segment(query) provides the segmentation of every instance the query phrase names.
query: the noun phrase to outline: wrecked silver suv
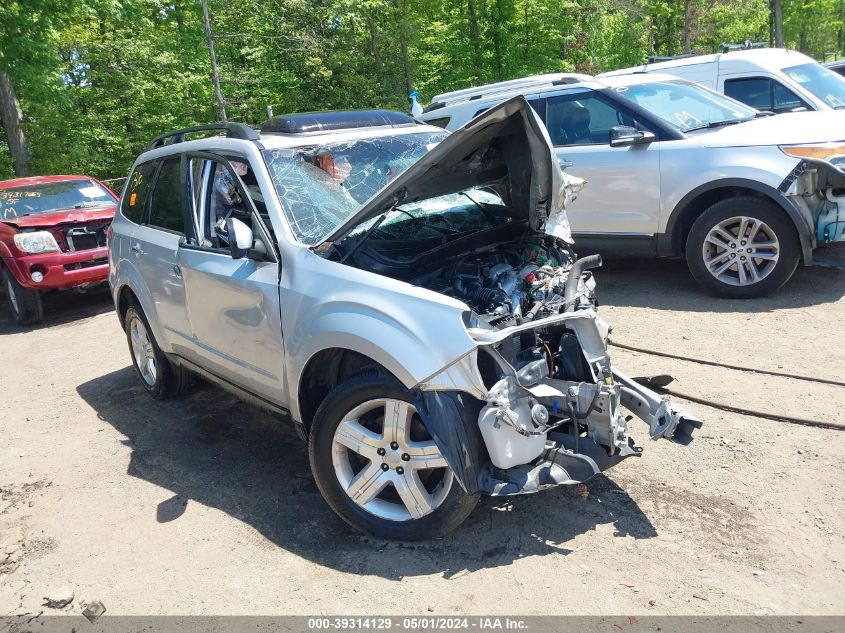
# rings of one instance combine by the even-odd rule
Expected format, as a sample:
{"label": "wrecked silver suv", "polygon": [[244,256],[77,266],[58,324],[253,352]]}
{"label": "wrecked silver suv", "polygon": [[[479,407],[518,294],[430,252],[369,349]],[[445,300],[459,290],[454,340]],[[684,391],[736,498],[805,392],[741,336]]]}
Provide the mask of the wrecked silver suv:
{"label": "wrecked silver suv", "polygon": [[383,111],[294,115],[269,120],[258,132],[238,124],[221,125],[227,136],[185,141],[186,129],[157,139],[132,168],[110,242],[110,283],[141,385],[157,398],[179,393],[195,372],[254,403],[289,416],[308,443],[311,467],[320,491],[334,511],[355,528],[387,539],[428,539],[455,528],[470,514],[480,494],[513,495],[584,481],[624,458],[641,453],[629,433],[623,405],[647,423],[649,436],[688,443],[700,421],[611,367],[606,348],[609,326],[597,316],[592,269],[601,264],[597,256],[576,259],[564,209],[582,183],[560,173],[545,129],[521,96],[493,108],[453,134],[417,123],[405,115]]}

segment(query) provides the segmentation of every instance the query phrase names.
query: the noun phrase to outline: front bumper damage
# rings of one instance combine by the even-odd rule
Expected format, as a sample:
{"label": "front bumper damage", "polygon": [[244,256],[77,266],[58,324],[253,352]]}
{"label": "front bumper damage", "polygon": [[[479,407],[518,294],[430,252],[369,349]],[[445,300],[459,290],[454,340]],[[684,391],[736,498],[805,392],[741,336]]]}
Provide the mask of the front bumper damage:
{"label": "front bumper damage", "polygon": [[[529,494],[553,486],[583,482],[628,457],[641,455],[641,450],[630,436],[623,406],[648,425],[651,439],[666,438],[683,445],[691,443],[693,431],[701,426],[700,420],[674,403],[611,367],[607,349],[608,325],[591,309],[584,309],[498,330],[469,330],[479,347],[451,364],[417,388],[417,410],[465,491],[493,495]],[[530,330],[561,325],[573,332],[592,376],[591,380],[566,380],[550,377],[551,371],[545,360],[536,360],[517,369],[498,351],[499,343]],[[489,354],[499,367],[502,378],[488,389],[480,385],[482,379],[475,368],[478,354]]]}
{"label": "front bumper damage", "polygon": [[[842,247],[845,243],[845,194],[845,171],[825,160],[807,159],[799,163],[780,185],[779,189],[803,218],[808,234],[804,246],[805,264],[812,264],[845,268],[841,258],[830,258],[829,253],[836,250],[829,247]],[[796,220],[796,225],[800,226],[800,222]]]}

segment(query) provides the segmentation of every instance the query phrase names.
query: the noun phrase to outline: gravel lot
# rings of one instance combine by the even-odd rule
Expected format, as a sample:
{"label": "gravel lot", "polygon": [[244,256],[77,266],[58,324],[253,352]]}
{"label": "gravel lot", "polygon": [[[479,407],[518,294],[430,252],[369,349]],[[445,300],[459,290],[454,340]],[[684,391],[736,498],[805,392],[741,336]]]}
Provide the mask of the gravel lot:
{"label": "gravel lot", "polygon": [[[82,603],[101,599],[110,614],[318,614],[322,613],[441,614],[845,614],[845,446],[843,433],[746,417],[695,404],[686,404],[706,422],[689,448],[648,440],[645,426],[635,421],[635,436],[646,450],[589,483],[586,496],[570,488],[502,501],[485,499],[458,533],[439,541],[410,545],[380,542],[350,533],[321,500],[310,475],[304,449],[289,427],[203,383],[178,400],[156,403],[142,391],[131,368],[126,342],[106,293],[51,298],[44,325],[24,332],[0,315],[3,368],[0,413],[0,614],[80,613]],[[598,271],[601,313],[614,327],[613,339],[621,343],[770,370],[845,379],[845,272],[826,269],[801,270],[785,289],[764,301],[734,302],[703,296],[680,263],[625,261]],[[678,391],[754,409],[845,423],[845,389],[708,367],[614,349],[614,363],[631,375],[672,373]],[[73,592],[75,600],[61,611],[41,606],[45,598]]]}

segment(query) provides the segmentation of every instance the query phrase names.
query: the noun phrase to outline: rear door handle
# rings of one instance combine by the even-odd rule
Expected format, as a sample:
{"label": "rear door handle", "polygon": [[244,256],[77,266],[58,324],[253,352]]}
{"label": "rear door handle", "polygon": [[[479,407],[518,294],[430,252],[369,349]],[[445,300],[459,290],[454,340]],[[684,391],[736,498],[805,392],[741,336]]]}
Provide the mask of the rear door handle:
{"label": "rear door handle", "polygon": [[172,269],[173,270],[173,274],[178,278],[182,278],[183,276],[182,270],[180,266],[178,265],[174,265]]}
{"label": "rear door handle", "polygon": [[143,255],[144,253],[139,243],[135,243],[137,244],[132,245],[130,249],[131,251],[132,252],[138,255]]}

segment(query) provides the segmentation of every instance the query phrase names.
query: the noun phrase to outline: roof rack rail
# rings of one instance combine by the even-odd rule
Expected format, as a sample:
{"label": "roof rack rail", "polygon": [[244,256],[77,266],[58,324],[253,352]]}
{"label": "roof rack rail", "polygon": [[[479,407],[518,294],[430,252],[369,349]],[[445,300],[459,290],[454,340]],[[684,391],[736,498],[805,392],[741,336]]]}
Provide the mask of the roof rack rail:
{"label": "roof rack rail", "polygon": [[480,86],[458,90],[437,95],[432,99],[432,103],[423,111],[428,112],[444,107],[448,103],[459,101],[475,100],[503,92],[515,91],[524,88],[547,84],[552,85],[563,85],[592,79],[592,76],[578,73],[548,73],[488,84]]}
{"label": "roof rack rail", "polygon": [[742,43],[736,44],[723,43],[721,47],[722,49],[722,53],[727,53],[732,51],[764,48],[768,48],[769,44],[766,42],[753,42],[750,40],[746,40]]}
{"label": "roof rack rail", "polygon": [[672,56],[663,56],[653,55],[648,57],[647,62],[649,64],[659,63],[664,62],[671,61],[688,58],[696,56],[695,54],[691,53],[686,53]]}
{"label": "roof rack rail", "polygon": [[[166,145],[170,145],[184,141],[187,134],[209,131],[226,131],[226,137],[247,140],[256,141],[260,139],[258,132],[245,124],[236,122],[228,122],[224,123],[217,123],[181,129],[155,137],[146,149],[151,150]],[[168,144],[167,139],[172,139]]]}
{"label": "roof rack rail", "polygon": [[344,130],[368,127],[401,127],[415,125],[415,121],[410,115],[400,112],[381,109],[377,110],[363,110],[329,111],[279,115],[273,117],[261,125],[261,132],[267,134],[304,134]]}

